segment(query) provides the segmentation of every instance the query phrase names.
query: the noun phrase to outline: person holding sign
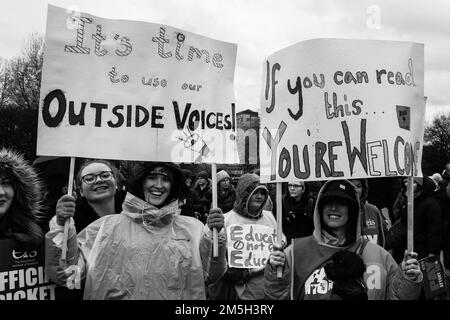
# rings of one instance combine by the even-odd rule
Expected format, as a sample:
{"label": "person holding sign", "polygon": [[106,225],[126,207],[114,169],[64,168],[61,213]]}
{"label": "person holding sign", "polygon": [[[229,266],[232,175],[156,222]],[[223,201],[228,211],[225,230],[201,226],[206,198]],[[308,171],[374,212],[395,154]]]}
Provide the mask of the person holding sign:
{"label": "person holding sign", "polygon": [[[133,180],[130,185],[130,192],[126,196],[121,214],[105,216],[93,222],[77,235],[71,221],[69,232],[67,260],[70,266],[75,264],[79,267],[80,277],[85,279],[84,299],[95,300],[115,299],[166,300],[205,299],[205,283],[213,282],[223,274],[226,268],[225,251],[226,238],[222,230],[219,234],[219,256],[212,259],[212,229],[216,228],[220,231],[224,224],[223,216],[218,213],[210,213],[206,226],[194,218],[180,215],[179,200],[184,183],[183,175],[179,166],[172,163],[148,162],[142,165],[137,163]],[[59,264],[62,229],[53,217],[50,223],[50,231],[46,234],[48,253],[46,263],[49,277],[61,285],[66,285],[59,276],[64,271]]]}
{"label": "person holding sign", "polygon": [[[334,285],[327,274],[325,268],[335,254],[343,249],[359,254],[365,263],[364,284],[367,288],[367,295],[369,300],[401,299],[418,299],[421,291],[423,275],[420,270],[416,252],[405,252],[403,262],[399,267],[390,254],[383,248],[362,238],[360,234],[360,204],[358,194],[353,184],[346,180],[333,180],[325,183],[319,192],[314,215],[315,231],[310,237],[295,239],[291,245],[283,252],[278,248],[272,252],[266,265],[264,287],[265,297],[269,299],[288,299],[291,293],[291,299],[312,300],[327,300],[332,299],[334,291]],[[278,278],[276,274],[277,267],[283,267],[282,277]],[[350,264],[344,270],[350,271],[354,269],[354,265]],[[356,268],[354,277],[359,275]]]}
{"label": "person holding sign", "polygon": [[122,209],[122,204],[125,198],[125,191],[117,189],[117,184],[118,170],[111,162],[99,159],[90,159],[83,162],[80,167],[77,177],[77,182],[80,188],[81,198],[77,199],[70,195],[64,195],[57,201],[56,209],[57,223],[62,226],[68,215],[74,214],[74,221],[76,230],[80,231],[99,218],[105,215],[120,213]]}
{"label": "person holding sign", "polygon": [[41,230],[36,221],[36,216],[41,213],[42,207],[43,187],[33,167],[26,163],[23,156],[11,150],[4,148],[0,150],[0,239],[14,239],[29,249],[34,249],[38,247],[43,243],[44,235]]}
{"label": "person holding sign", "polygon": [[275,242],[276,226],[276,222],[272,212],[263,210],[269,194],[268,190],[265,186],[260,184],[260,180],[259,175],[248,173],[241,176],[238,181],[236,188],[236,199],[233,210],[224,214],[225,226],[227,233],[227,247],[228,267],[227,271],[218,283],[212,285],[208,288],[212,299],[225,299],[218,290],[224,288],[233,287],[236,294],[235,298],[242,300],[257,300],[264,299],[263,286],[263,277],[264,267],[270,252]]}

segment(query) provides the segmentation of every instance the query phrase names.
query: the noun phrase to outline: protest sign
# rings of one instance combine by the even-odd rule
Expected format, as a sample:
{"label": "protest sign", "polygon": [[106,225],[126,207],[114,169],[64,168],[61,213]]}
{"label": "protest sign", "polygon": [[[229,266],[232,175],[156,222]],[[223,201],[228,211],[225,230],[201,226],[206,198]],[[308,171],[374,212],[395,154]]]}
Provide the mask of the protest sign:
{"label": "protest sign", "polygon": [[69,156],[148,161],[198,162],[217,163],[237,163],[236,127],[233,82],[237,45],[218,41],[169,26],[135,21],[105,19],[85,13],[68,12],[64,9],[49,5],[48,10],[39,112],[37,150],[37,155]]}
{"label": "protest sign", "polygon": [[44,270],[44,263],[45,257],[43,244],[40,248],[30,250],[24,249],[17,241],[10,239],[0,240],[0,300],[69,300],[75,298],[77,293],[69,292],[51,282],[47,277]]}
{"label": "protest sign", "polygon": [[227,241],[228,263],[230,267],[239,268],[264,268],[270,253],[273,249],[273,245],[276,240],[276,229],[267,226],[255,224],[245,224],[241,225],[233,224],[227,227]]}
{"label": "protest sign", "polygon": [[400,176],[411,175],[414,166],[414,175],[421,175],[421,165],[425,108],[423,83],[424,63],[422,44],[404,42],[360,40],[317,39],[298,43],[273,54],[264,62],[263,83],[261,94],[261,116],[260,149],[261,175],[263,182],[281,182],[298,179],[303,180],[319,180]]}

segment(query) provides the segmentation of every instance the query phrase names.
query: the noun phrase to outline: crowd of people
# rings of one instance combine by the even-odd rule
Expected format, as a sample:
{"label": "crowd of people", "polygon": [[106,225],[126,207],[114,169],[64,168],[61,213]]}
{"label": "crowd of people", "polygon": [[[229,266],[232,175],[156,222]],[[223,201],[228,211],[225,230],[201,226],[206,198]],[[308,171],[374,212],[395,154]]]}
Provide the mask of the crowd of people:
{"label": "crowd of people", "polygon": [[[76,192],[61,195],[53,204],[45,202],[45,186],[36,169],[16,152],[3,148],[0,152],[0,239],[12,239],[30,249],[45,245],[45,271],[50,280],[61,287],[66,287],[75,265],[81,281],[80,299],[150,299],[183,300],[223,299],[236,300],[290,299],[367,299],[374,300],[397,299],[425,299],[423,291],[423,277],[418,260],[436,255],[445,267],[447,292],[438,299],[450,299],[450,161],[441,174],[414,178],[414,251],[407,251],[407,179],[395,178],[399,187],[397,198],[389,205],[373,202],[368,179],[336,180],[320,182],[291,181],[283,184],[282,209],[282,240],[274,244],[266,264],[259,268],[238,268],[228,266],[227,229],[233,225],[261,225],[276,229],[276,200],[270,186],[261,183],[259,175],[253,172],[242,174],[235,184],[227,170],[217,171],[217,207],[212,206],[213,192],[211,173],[201,171],[195,174],[175,163],[161,162],[137,162],[125,184],[119,184],[120,172],[111,161],[87,158],[80,166],[76,175]],[[218,230],[218,252],[214,255],[213,230]],[[63,240],[64,228],[68,225],[67,249]],[[61,263],[63,250],[67,250],[65,262]]]}

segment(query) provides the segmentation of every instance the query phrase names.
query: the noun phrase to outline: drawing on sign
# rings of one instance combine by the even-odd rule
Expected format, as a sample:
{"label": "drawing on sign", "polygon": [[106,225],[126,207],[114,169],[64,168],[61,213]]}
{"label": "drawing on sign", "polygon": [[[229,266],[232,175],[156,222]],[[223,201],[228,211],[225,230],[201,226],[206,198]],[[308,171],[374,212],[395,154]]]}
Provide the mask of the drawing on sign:
{"label": "drawing on sign", "polygon": [[397,115],[398,120],[399,124],[399,127],[403,129],[410,130],[411,117],[410,112],[410,108],[406,106],[396,105]]}

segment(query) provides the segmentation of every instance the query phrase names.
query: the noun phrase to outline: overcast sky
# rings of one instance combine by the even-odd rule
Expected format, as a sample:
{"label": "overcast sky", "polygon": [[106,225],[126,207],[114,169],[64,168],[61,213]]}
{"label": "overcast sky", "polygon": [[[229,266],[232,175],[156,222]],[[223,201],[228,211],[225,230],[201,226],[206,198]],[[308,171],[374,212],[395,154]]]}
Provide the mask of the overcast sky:
{"label": "overcast sky", "polygon": [[238,44],[235,80],[236,103],[239,111],[248,108],[258,111],[262,71],[262,61],[272,53],[300,41],[315,38],[332,38],[369,39],[409,41],[425,43],[425,94],[428,98],[427,104],[426,119],[430,121],[437,112],[450,113],[450,1],[446,0],[419,1],[415,0],[352,1],[336,0],[128,0],[51,0],[2,0],[0,22],[0,57],[9,58],[20,54],[26,39],[32,32],[38,32],[44,36],[48,3],[63,7],[77,10],[105,18],[135,20],[165,24],[219,40]]}

